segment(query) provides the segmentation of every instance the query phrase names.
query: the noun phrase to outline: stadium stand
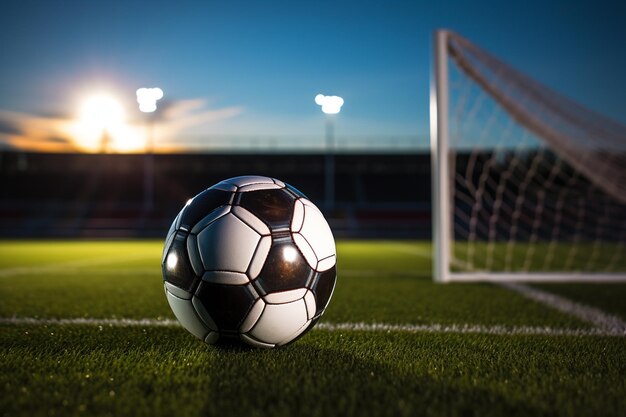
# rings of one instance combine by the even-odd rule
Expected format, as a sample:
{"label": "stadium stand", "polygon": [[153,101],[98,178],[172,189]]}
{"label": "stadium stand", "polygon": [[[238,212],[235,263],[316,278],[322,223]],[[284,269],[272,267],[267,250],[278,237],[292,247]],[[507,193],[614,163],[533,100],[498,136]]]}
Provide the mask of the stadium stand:
{"label": "stadium stand", "polygon": [[[322,208],[326,205],[324,198],[324,154],[160,154],[154,155],[154,203],[151,207],[144,205],[144,179],[145,155],[99,154],[55,154],[3,152],[0,159],[0,237],[155,237],[164,235],[172,219],[189,198],[222,179],[240,175],[255,174],[279,178],[297,187]],[[417,237],[426,238],[430,236],[430,158],[428,154],[389,154],[379,155],[367,154],[338,154],[335,158],[336,169],[335,204],[326,214],[337,236],[348,237]]]}

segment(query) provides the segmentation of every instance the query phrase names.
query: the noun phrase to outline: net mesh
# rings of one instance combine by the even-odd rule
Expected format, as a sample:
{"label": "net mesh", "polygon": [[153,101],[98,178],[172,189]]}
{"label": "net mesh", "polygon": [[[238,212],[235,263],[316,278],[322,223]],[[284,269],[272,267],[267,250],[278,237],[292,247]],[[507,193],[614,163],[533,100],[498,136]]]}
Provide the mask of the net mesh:
{"label": "net mesh", "polygon": [[449,68],[450,178],[451,202],[453,206],[452,270],[462,271],[527,272],[585,272],[626,273],[626,127],[584,108],[528,78],[454,33],[449,33],[448,48],[451,64]]}

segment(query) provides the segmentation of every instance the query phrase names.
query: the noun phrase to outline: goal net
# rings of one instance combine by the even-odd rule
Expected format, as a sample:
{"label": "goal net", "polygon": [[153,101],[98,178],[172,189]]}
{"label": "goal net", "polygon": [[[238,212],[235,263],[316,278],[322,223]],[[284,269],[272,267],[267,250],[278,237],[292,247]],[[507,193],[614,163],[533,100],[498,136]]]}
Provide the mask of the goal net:
{"label": "goal net", "polygon": [[437,31],[435,39],[435,64],[431,98],[431,140],[433,171],[434,276],[437,281],[509,280],[532,281],[609,281],[626,280],[626,127],[581,106],[531,79],[453,32]]}

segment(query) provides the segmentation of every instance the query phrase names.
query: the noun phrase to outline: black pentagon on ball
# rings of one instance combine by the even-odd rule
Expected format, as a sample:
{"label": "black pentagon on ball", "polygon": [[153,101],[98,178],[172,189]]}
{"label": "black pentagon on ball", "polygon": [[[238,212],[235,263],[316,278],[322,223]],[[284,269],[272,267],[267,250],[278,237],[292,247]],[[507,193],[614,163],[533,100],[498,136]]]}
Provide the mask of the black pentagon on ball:
{"label": "black pentagon on ball", "polygon": [[325,309],[331,297],[336,280],[336,268],[334,265],[332,268],[326,271],[316,273],[316,276],[313,281],[312,290],[315,296],[316,302],[316,316],[320,314]]}
{"label": "black pentagon on ball", "polygon": [[267,190],[261,190],[245,192],[240,193],[238,204],[254,214],[272,228],[280,228],[289,227],[291,221],[295,199],[294,196],[283,189],[269,189]]}
{"label": "black pentagon on ball", "polygon": [[232,192],[209,188],[194,197],[189,205],[185,207],[181,214],[180,223],[180,227],[186,230],[191,230],[195,224],[210,213],[215,209],[221,206],[228,204],[231,198]]}
{"label": "black pentagon on ball", "polygon": [[188,234],[183,231],[177,231],[171,244],[162,266],[163,277],[165,281],[188,292],[193,292],[198,280],[193,270],[188,256],[186,242]]}
{"label": "black pentagon on ball", "polygon": [[216,284],[202,281],[195,294],[220,330],[220,331],[233,332],[237,331],[254,303],[255,298],[252,292],[249,288],[250,284],[242,285],[232,285]]}
{"label": "black pentagon on ball", "polygon": [[279,239],[274,241],[261,271],[259,275],[255,281],[255,285],[259,285],[265,293],[270,293],[304,288],[315,272],[309,265],[290,238],[285,239]]}

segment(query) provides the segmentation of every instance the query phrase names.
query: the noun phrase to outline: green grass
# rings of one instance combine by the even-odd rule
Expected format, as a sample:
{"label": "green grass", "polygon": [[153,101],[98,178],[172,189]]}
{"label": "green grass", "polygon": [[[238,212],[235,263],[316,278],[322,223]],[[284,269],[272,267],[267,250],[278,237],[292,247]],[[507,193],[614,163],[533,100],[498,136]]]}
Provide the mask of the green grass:
{"label": "green grass", "polygon": [[536,272],[584,271],[591,272],[626,272],[626,252],[619,243],[579,242],[575,245],[556,242],[536,242],[531,245],[524,242],[472,242],[456,241],[453,245],[454,257],[462,265],[469,264],[474,269],[479,270],[502,271],[511,271],[522,270]]}
{"label": "green grass", "polygon": [[573,283],[568,285],[550,284],[546,284],[536,285],[537,288],[563,296],[575,301],[599,308],[605,312],[615,315],[626,320],[626,284],[622,283],[615,283],[608,285],[599,285],[591,283]]}
{"label": "green grass", "polygon": [[[334,331],[314,330],[289,347],[267,351],[235,346],[205,346],[181,328],[152,327],[134,328],[86,326],[0,325],[0,410],[4,416],[41,415],[138,416],[323,416],[370,415],[374,416],[577,415],[626,416],[626,339],[619,337],[521,336],[470,334]],[[0,241],[0,317],[78,318],[174,318],[164,298],[159,266],[161,242]],[[338,286],[323,321],[331,323],[352,322],[407,324],[462,324],[553,327],[574,329],[589,328],[588,324],[538,304],[499,287],[487,284],[433,284],[430,273],[430,243],[345,241],[338,244]],[[626,285],[540,285],[545,289],[623,316]]]}

